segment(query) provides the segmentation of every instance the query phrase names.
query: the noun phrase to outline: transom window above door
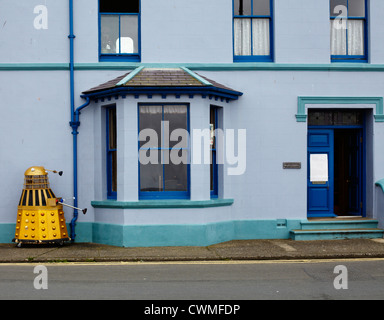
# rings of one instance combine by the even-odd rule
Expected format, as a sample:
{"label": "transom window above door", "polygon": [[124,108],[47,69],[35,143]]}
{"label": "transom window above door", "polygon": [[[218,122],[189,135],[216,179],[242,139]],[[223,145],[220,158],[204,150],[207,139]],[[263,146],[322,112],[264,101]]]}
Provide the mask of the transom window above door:
{"label": "transom window above door", "polygon": [[258,61],[272,61],[272,13],[273,9],[272,0],[233,0],[233,18],[234,60],[235,62]]}
{"label": "transom window above door", "polygon": [[350,125],[348,126],[354,125],[358,126],[363,124],[363,110],[345,110],[335,109],[331,110],[317,109],[309,109],[308,112],[308,126],[321,126]]}

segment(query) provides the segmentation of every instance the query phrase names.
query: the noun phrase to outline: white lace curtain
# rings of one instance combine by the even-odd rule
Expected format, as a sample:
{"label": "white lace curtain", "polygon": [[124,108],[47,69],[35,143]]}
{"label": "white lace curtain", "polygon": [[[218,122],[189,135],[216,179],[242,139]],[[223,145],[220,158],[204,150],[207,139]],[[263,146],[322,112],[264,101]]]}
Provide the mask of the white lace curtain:
{"label": "white lace curtain", "polygon": [[364,55],[364,24],[363,20],[352,20],[350,19],[346,21],[343,26],[340,19],[334,19],[330,21],[331,25],[331,55]]}
{"label": "white lace curtain", "polygon": [[270,46],[269,23],[269,19],[261,18],[239,18],[234,20],[234,47],[235,55],[245,56],[256,55],[270,55]]}

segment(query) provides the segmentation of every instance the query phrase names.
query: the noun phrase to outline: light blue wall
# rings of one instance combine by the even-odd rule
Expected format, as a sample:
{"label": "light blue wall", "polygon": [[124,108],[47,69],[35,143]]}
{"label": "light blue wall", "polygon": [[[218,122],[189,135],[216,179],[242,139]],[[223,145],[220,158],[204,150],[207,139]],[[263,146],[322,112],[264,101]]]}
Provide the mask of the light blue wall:
{"label": "light blue wall", "polygon": [[65,198],[72,196],[72,139],[68,122],[70,117],[68,87],[68,72],[6,72],[2,71],[0,75],[0,105],[2,112],[0,131],[0,159],[3,170],[1,175],[0,192],[1,196],[0,207],[0,222],[15,222],[15,216],[24,181],[24,173],[30,166],[44,166],[48,169],[65,171],[62,177],[49,173],[50,182],[54,193]]}
{"label": "light blue wall", "polygon": [[380,0],[372,0],[368,1],[370,9],[369,16],[369,52],[370,50],[369,59],[370,63],[376,63],[380,64],[384,63],[384,48],[383,41],[379,41],[381,40],[384,34],[384,22],[382,18],[382,12],[384,12],[384,2]]}
{"label": "light blue wall", "polygon": [[[34,62],[36,63],[59,62],[68,62],[69,42],[67,37],[69,32],[68,13],[69,11],[67,1],[45,0],[47,1],[33,0],[14,1],[12,0],[2,0],[0,3],[0,63]],[[34,20],[39,15],[34,13],[34,7],[44,4],[48,10],[48,29],[36,29],[34,26]]]}
{"label": "light blue wall", "polygon": [[[297,221],[306,218],[307,140],[307,123],[296,122],[298,96],[383,97],[381,65],[384,61],[383,21],[384,1],[370,0],[369,33],[369,61],[377,65],[376,71],[369,71],[370,64],[357,66],[353,72],[333,71],[329,64],[329,21],[327,0],[275,0],[274,38],[275,62],[286,67],[286,71],[273,69],[276,64],[248,64],[244,71],[232,70],[232,0],[160,0],[156,1],[142,0],[142,63],[157,63],[159,67],[173,64],[195,63],[201,66],[200,74],[244,93],[238,101],[219,103],[225,109],[223,122],[226,128],[247,129],[247,169],[244,175],[223,177],[221,190],[223,198],[234,198],[234,204],[230,207],[193,210],[193,216],[189,209],[162,211],[160,216],[155,211],[102,209],[95,209],[90,205],[92,200],[105,200],[105,116],[99,104],[93,103],[81,113],[79,132],[79,207],[89,207],[87,215],[79,215],[79,223],[87,226],[83,239],[90,239],[92,223],[101,231],[107,225],[143,226],[164,225],[196,225],[201,227],[198,232],[208,232],[211,222],[217,227],[233,221],[250,221],[253,227],[257,221],[283,219]],[[50,175],[51,186],[57,195],[69,199],[72,195],[72,136],[70,132],[69,75],[68,5],[67,1],[47,0],[25,0],[21,1],[1,0],[0,5],[0,65],[30,63],[33,71],[0,71],[0,106],[3,112],[0,128],[0,162],[5,169],[0,186],[0,222],[7,231],[14,222],[25,171],[29,166],[38,165],[65,171],[62,177]],[[98,69],[98,45],[97,0],[76,0],[75,5],[75,63],[91,64],[93,70],[77,70],[75,74],[75,99],[77,107],[84,102],[80,97],[81,92],[123,74],[134,67],[130,64]],[[119,131],[119,170],[125,173],[119,177],[119,200],[130,201],[137,200],[137,164],[133,161],[137,147],[136,139],[137,99],[129,97],[112,101],[117,104]],[[384,177],[384,151],[381,144],[384,139],[384,123],[374,122],[373,117],[368,124],[370,130],[367,182],[369,216],[382,219],[382,210],[377,205],[374,182]],[[196,127],[204,127],[210,102],[198,97],[191,99],[187,97],[162,99],[155,96],[151,99],[141,97],[139,101],[191,103],[191,120]],[[207,168],[200,170],[194,168],[192,176],[192,199],[197,200],[208,200]],[[33,8],[41,3],[48,7],[48,30],[36,30],[33,25],[34,17]],[[60,63],[60,70],[40,71],[38,63]],[[301,170],[283,170],[282,162],[302,162]],[[255,232],[240,230],[241,237],[254,237],[263,228],[255,227]],[[123,227],[115,243],[125,243]],[[67,221],[72,218],[72,210],[64,209]],[[225,233],[225,238],[237,230],[233,225]],[[289,66],[302,67],[302,71],[289,70]],[[219,71],[208,70],[219,66],[225,66]],[[370,115],[376,111],[368,107]],[[265,236],[274,232],[272,228]]]}
{"label": "light blue wall", "polygon": [[184,0],[159,0],[157,1],[142,1],[142,62],[216,62],[228,62],[232,61],[232,0],[196,0],[192,1]]}
{"label": "light blue wall", "polygon": [[[248,137],[247,146],[247,171],[245,175],[231,178],[232,195],[234,199],[242,198],[247,200],[241,203],[235,201],[233,210],[243,219],[253,216],[260,218],[276,217],[301,218],[306,218],[307,140],[307,123],[297,122],[294,116],[298,103],[298,96],[381,97],[381,73],[306,72],[272,72],[256,71],[243,76],[244,72],[204,72],[205,75],[218,81],[236,88],[242,88],[244,94],[231,110],[231,125],[237,128],[246,128]],[[375,105],[370,105],[371,118],[367,120],[367,125],[372,125],[367,148],[367,162],[372,165],[367,165],[367,192],[371,196],[370,201],[374,201],[373,190],[375,182],[383,176],[384,150],[382,146],[384,127],[382,122],[374,122],[373,115],[376,111]],[[282,162],[302,162],[302,170],[282,170]],[[325,105],[321,107],[343,108],[354,107],[367,108],[365,105],[355,106],[349,105]],[[373,212],[372,205],[368,204],[367,215],[374,218],[380,212]],[[227,79],[231,79],[230,85]]]}
{"label": "light blue wall", "polygon": [[[141,29],[142,63],[231,63],[233,58],[232,39],[232,0],[161,0],[155,1],[141,0]],[[69,33],[68,15],[69,11],[68,1],[43,0],[25,0],[21,1],[3,0],[0,4],[0,63],[15,63],[20,62],[29,63],[68,62],[69,41],[67,37]],[[329,0],[274,0],[274,47],[275,63],[329,63],[330,42],[329,9]],[[98,63],[98,0],[78,0],[74,2],[75,60],[80,63]],[[369,0],[369,62],[374,63],[383,63],[384,44],[381,40],[384,29],[384,22],[381,17],[384,9],[384,3],[380,0]],[[35,30],[34,21],[38,14],[34,13],[34,8],[39,5],[46,5],[49,27],[45,30]]]}
{"label": "light blue wall", "polygon": [[329,13],[329,1],[309,0],[299,1],[275,0],[275,62],[282,63],[330,63],[330,38]]}

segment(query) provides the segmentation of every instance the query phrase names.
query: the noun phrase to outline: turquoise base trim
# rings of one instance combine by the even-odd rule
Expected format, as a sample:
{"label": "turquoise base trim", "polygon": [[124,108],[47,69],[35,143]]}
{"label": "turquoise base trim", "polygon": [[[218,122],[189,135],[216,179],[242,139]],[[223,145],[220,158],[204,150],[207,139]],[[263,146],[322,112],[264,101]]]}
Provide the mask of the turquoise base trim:
{"label": "turquoise base trim", "polygon": [[[82,222],[76,222],[76,237],[75,242],[81,243],[82,242],[97,243],[122,247],[141,247],[164,246],[206,246],[222,242],[233,240],[260,239],[288,239],[290,235],[290,230],[299,228],[301,220],[292,220],[278,219],[276,220],[249,220],[227,221],[205,224],[151,225],[122,225],[102,223]],[[14,236],[15,224],[0,224],[0,243],[11,243]]]}
{"label": "turquoise base trim", "polygon": [[203,208],[214,207],[229,206],[234,203],[234,199],[216,199],[196,201],[188,200],[175,200],[149,200],[131,201],[127,202],[123,201],[108,200],[102,201],[92,201],[91,204],[94,208],[101,208],[124,209],[137,209],[160,208]]}
{"label": "turquoise base trim", "polygon": [[[75,242],[82,243],[95,243],[123,247],[145,247],[168,246],[205,246],[233,240],[268,239],[318,240],[356,238],[383,238],[384,231],[377,228],[377,220],[345,221],[341,220],[312,222],[306,220],[294,219],[290,220],[282,219],[274,220],[245,220],[225,221],[203,224],[147,225],[123,225],[103,223],[81,222],[76,223],[76,237]],[[12,243],[15,230],[15,224],[0,224],[0,243]]]}
{"label": "turquoise base trim", "polygon": [[[82,243],[89,242],[93,242],[93,232],[94,234],[93,227],[94,223],[92,222],[76,222],[75,229],[75,233],[76,237],[75,238],[75,242]],[[70,228],[70,226],[67,227]],[[69,228],[68,231],[70,230]]]}
{"label": "turquoise base trim", "polygon": [[0,224],[0,243],[12,243],[12,239],[15,237],[16,223],[8,223],[6,224]]}
{"label": "turquoise base trim", "polygon": [[381,187],[381,188],[384,193],[384,179],[382,179],[378,181],[374,184],[377,186]]}
{"label": "turquoise base trim", "polygon": [[[305,220],[294,219],[290,220],[282,219],[275,220],[246,220],[226,221],[203,224],[151,225],[123,225],[93,222],[76,222],[76,243],[95,243],[123,247],[145,247],[168,246],[205,246],[233,240],[268,239],[318,240],[357,238],[383,238],[384,231],[377,228],[377,220],[367,221],[343,221],[309,222]],[[0,243],[12,243],[16,224],[0,224]]]}
{"label": "turquoise base trim", "polygon": [[[233,240],[260,239],[288,239],[290,236],[290,230],[299,228],[301,220],[291,220],[280,219],[276,220],[252,220],[226,221],[213,223],[192,225],[188,224],[168,225],[122,225],[99,223],[93,223],[92,227],[93,231],[93,239],[85,242],[91,242],[116,246],[127,247],[179,246],[206,246],[222,242]],[[81,233],[81,223],[76,231],[78,235]],[[75,241],[80,243],[80,238]]]}

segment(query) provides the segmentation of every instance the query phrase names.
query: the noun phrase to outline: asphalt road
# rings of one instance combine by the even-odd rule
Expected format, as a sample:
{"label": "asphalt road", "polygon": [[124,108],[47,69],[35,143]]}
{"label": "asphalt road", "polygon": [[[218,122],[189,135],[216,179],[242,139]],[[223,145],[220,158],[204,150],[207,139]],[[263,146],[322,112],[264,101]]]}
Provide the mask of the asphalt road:
{"label": "asphalt road", "polygon": [[[244,261],[235,262],[163,263],[125,263],[103,264],[98,263],[80,264],[65,263],[59,264],[0,264],[0,300],[34,299],[53,300],[73,299],[78,300],[96,299],[107,300],[189,300],[280,300],[287,299],[291,300],[358,299],[384,299],[384,260],[339,260],[337,261],[270,262]],[[342,265],[339,269],[334,267]]]}

